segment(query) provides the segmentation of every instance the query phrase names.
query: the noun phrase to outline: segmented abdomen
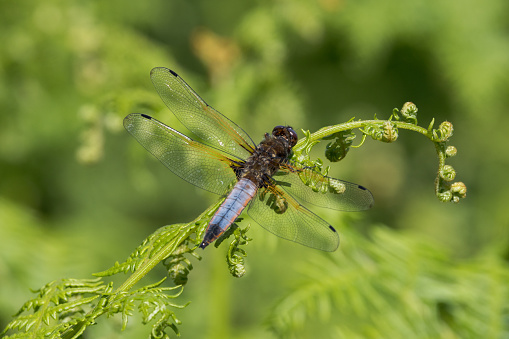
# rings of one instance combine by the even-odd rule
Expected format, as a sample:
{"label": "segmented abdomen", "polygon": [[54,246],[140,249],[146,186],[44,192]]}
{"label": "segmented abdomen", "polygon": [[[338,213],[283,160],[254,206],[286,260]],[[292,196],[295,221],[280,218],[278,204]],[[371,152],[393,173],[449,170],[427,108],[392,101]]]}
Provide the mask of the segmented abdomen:
{"label": "segmented abdomen", "polygon": [[227,197],[211,220],[208,227],[203,241],[199,247],[204,248],[209,244],[220,236],[235,220],[241,213],[247,205],[253,198],[257,191],[258,187],[250,180],[246,178],[242,178],[237,183]]}

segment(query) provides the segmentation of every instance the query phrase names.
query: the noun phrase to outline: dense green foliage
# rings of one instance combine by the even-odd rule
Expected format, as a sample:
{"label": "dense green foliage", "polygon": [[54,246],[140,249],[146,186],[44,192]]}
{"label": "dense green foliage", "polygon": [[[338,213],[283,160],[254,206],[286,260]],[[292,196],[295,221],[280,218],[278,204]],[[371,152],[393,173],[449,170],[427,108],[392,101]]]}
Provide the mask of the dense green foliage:
{"label": "dense green foliage", "polygon": [[[419,122],[426,128],[430,120],[453,122],[455,129],[452,141],[459,154],[448,161],[457,171],[456,179],[468,184],[468,198],[455,205],[441,203],[434,195],[437,162],[432,144],[423,136],[398,129],[398,142],[387,145],[369,140],[339,163],[332,164],[331,175],[362,184],[374,192],[375,209],[359,215],[316,210],[339,230],[342,242],[338,251],[327,255],[277,239],[253,224],[249,230],[244,278],[234,280],[228,273],[243,252],[224,243],[217,249],[211,246],[201,253],[201,262],[184,253],[174,264],[159,265],[138,286],[131,288],[131,301],[103,313],[141,311],[139,320],[128,321],[123,337],[145,337],[152,329],[141,322],[156,322],[164,316],[183,322],[178,328],[185,337],[346,337],[443,337],[508,337],[508,286],[509,223],[505,206],[509,201],[506,172],[509,156],[505,150],[509,83],[508,3],[501,0],[432,3],[425,1],[348,2],[335,0],[182,2],[155,0],[140,2],[103,1],[75,2],[52,0],[42,2],[25,0],[14,4],[0,3],[0,96],[0,239],[0,327],[5,328],[22,305],[35,310],[44,298],[31,295],[28,288],[46,292],[58,300],[80,293],[94,303],[95,293],[112,293],[110,285],[91,280],[91,273],[107,270],[117,261],[123,262],[149,234],[164,234],[158,227],[193,220],[216,200],[169,173],[123,131],[121,121],[130,112],[156,114],[159,119],[182,130],[154,92],[147,75],[153,66],[174,68],[210,104],[245,128],[256,140],[279,123],[310,131],[348,121],[352,116],[364,120],[389,117],[394,107],[411,100],[419,106]],[[106,337],[119,332],[126,317],[97,318],[98,325],[87,329],[92,337]],[[348,132],[328,141],[332,158],[342,158],[340,140],[350,141]],[[166,310],[153,319],[144,301],[161,308],[162,293],[171,298]],[[158,283],[165,276],[182,278],[182,271],[188,280],[183,294],[168,281]],[[117,274],[111,283],[120,287],[126,278]],[[322,158],[326,142],[312,149]],[[130,272],[139,262],[112,273]],[[229,251],[230,267],[223,260]]]}

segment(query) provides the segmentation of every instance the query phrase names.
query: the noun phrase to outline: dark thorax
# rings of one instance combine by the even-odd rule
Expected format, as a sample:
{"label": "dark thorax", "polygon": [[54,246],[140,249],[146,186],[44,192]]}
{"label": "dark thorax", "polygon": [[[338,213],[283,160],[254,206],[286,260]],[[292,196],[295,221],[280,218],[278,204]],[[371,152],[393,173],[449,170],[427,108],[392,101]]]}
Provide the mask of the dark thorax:
{"label": "dark thorax", "polygon": [[271,177],[290,156],[292,147],[297,143],[297,134],[290,126],[276,126],[271,134],[266,133],[264,139],[256,148],[252,155],[246,161],[241,177],[249,179],[259,187],[265,186],[269,182]]}

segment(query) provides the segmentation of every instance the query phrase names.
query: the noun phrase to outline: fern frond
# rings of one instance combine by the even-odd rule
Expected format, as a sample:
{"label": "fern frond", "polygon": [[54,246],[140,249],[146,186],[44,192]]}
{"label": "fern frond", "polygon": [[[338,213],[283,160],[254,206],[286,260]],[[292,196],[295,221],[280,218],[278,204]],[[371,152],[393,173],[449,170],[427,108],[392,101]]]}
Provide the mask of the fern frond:
{"label": "fern frond", "polygon": [[[180,296],[183,290],[183,286],[167,287],[160,287],[165,279],[158,282],[127,293],[112,295],[103,311],[110,316],[120,312],[122,319],[122,331],[126,328],[129,318],[137,308],[142,315],[142,322],[146,324],[154,320],[156,320],[153,326],[152,332],[157,334],[156,338],[164,337],[164,330],[168,327],[172,328],[177,335],[178,333],[176,325],[181,323],[177,318],[172,308],[185,308],[189,303],[182,305],[177,304],[171,301]],[[178,289],[179,291],[173,294],[167,293]]]}
{"label": "fern frond", "polygon": [[102,272],[94,273],[95,276],[101,277],[114,275],[120,273],[135,272],[142,264],[148,260],[172,239],[175,239],[186,225],[184,224],[177,224],[175,225],[170,225],[162,227],[157,230],[144,240],[142,244],[137,247],[126,260],[122,263],[115,262],[114,266]]}
{"label": "fern frond", "polygon": [[[182,293],[182,283],[175,287],[160,287],[164,279],[155,284],[146,286],[136,290],[131,290],[133,286],[160,262],[166,259],[169,273],[182,271],[181,267],[185,264],[186,270],[172,277],[174,281],[186,277],[192,266],[184,254],[190,253],[199,258],[194,252],[198,240],[191,238],[191,234],[202,233],[213,210],[218,206],[213,206],[193,222],[162,227],[151,235],[121,264],[117,263],[109,269],[95,274],[101,277],[95,279],[64,279],[52,282],[37,290],[38,297],[27,301],[4,330],[2,334],[12,331],[18,331],[5,338],[13,338],[24,332],[25,337],[77,338],[100,316],[104,314],[113,315],[119,313],[122,318],[122,330],[126,328],[129,317],[138,309],[142,314],[144,323],[154,321],[152,332],[154,338],[168,337],[165,331],[168,327],[178,334],[177,324],[181,324],[172,309],[186,307],[171,301]],[[113,283],[106,285],[102,280],[102,276],[132,272],[128,279],[113,292]],[[180,289],[177,293],[167,294],[176,289]]]}
{"label": "fern frond", "polygon": [[[323,168],[323,161],[319,159],[311,161],[309,155],[311,148],[322,140],[334,140],[327,144],[325,155],[332,162],[343,160],[347,154],[350,147],[360,147],[364,142],[366,136],[370,136],[375,140],[390,143],[398,140],[400,128],[422,134],[434,143],[438,159],[438,169],[435,181],[435,194],[440,201],[457,203],[466,196],[467,188],[463,182],[453,182],[456,173],[453,167],[445,164],[446,159],[457,154],[456,148],[447,144],[453,133],[453,125],[447,121],[442,122],[438,129],[433,129],[434,118],[427,128],[417,126],[417,108],[415,104],[408,102],[403,105],[402,110],[394,109],[388,120],[378,120],[375,114],[374,120],[360,120],[356,121],[352,119],[345,123],[323,128],[312,134],[307,131],[303,131],[305,135],[293,148],[293,160],[301,163],[308,167],[312,167],[321,174],[327,175],[329,168]],[[363,138],[360,145],[355,146],[351,145],[356,135],[352,132],[357,129],[363,133]]]}
{"label": "fern frond", "polygon": [[303,331],[313,323],[333,323],[338,337],[353,338],[375,337],[380,338],[454,338],[479,337],[501,338],[509,335],[509,309],[507,305],[509,298],[509,271],[504,263],[491,257],[470,264],[462,264],[450,259],[445,249],[427,244],[416,237],[402,235],[385,228],[377,228],[371,235],[371,240],[347,231],[349,244],[344,246],[340,256],[312,255],[311,261],[305,264],[299,263],[302,279],[291,292],[277,303],[267,318],[269,328],[280,336],[288,336]]}
{"label": "fern frond", "polygon": [[[83,320],[83,314],[89,310],[91,304],[106,290],[106,285],[99,279],[63,279],[51,282],[42,287],[41,289],[34,291],[38,296],[26,302],[17,313],[14,318],[6,327],[3,334],[10,330],[18,330],[20,334],[30,332],[31,336],[36,337],[41,336],[47,336],[51,333],[53,328],[58,327],[60,322],[62,327],[67,326],[75,321],[79,321]],[[13,336],[6,336],[7,339]],[[92,296],[86,296],[92,294]]]}

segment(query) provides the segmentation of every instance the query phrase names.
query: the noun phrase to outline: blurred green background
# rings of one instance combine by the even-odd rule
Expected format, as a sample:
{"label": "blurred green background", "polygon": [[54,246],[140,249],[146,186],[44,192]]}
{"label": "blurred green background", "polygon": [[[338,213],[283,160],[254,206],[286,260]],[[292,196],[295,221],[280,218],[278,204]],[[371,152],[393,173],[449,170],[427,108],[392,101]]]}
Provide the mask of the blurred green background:
{"label": "blurred green background", "polygon": [[[197,262],[179,302],[193,302],[178,313],[184,338],[269,338],[284,337],[307,338],[509,337],[509,292],[507,287],[509,248],[509,201],[507,136],[509,96],[509,2],[502,0],[402,1],[290,0],[268,1],[98,1],[0,1],[0,285],[0,325],[2,329],[35,289],[50,281],[65,277],[87,278],[123,259],[147,236],[162,225],[191,221],[218,198],[182,181],[149,155],[122,127],[122,118],[132,112],[148,113],[171,125],[175,120],[154,91],[148,73],[155,66],[165,66],[178,72],[207,102],[240,125],[257,141],[275,125],[284,124],[311,131],[352,119],[388,118],[393,108],[412,100],[419,109],[419,124],[426,127],[432,119],[452,121],[456,131],[450,143],[458,148],[458,156],[449,160],[468,189],[467,198],[456,205],[440,203],[433,193],[437,162],[432,143],[420,135],[401,131],[398,142],[388,145],[369,140],[332,169],[332,175],[367,186],[375,196],[375,208],[364,213],[351,214],[314,210],[338,228],[342,241],[338,251],[328,255],[275,238],[254,224],[251,229],[252,244],[248,246],[247,275],[241,279],[230,278],[224,259],[226,246],[205,249],[202,261]],[[126,332],[120,332],[120,319],[101,319],[86,337],[147,337],[150,328],[131,321]],[[162,269],[152,275],[157,281],[165,274]]]}

